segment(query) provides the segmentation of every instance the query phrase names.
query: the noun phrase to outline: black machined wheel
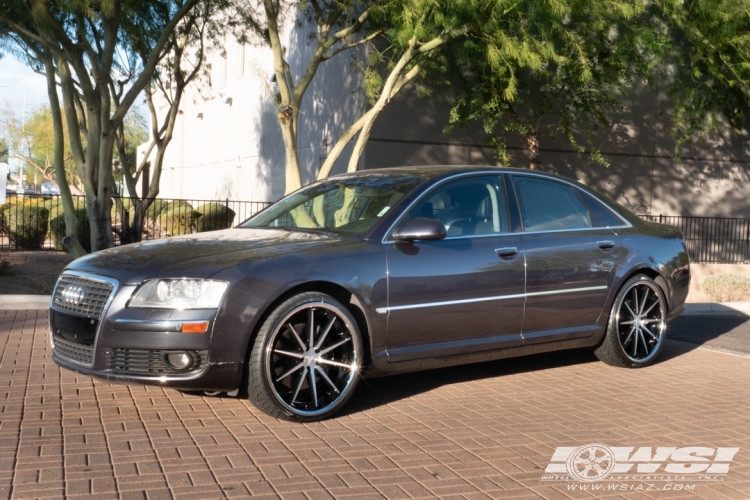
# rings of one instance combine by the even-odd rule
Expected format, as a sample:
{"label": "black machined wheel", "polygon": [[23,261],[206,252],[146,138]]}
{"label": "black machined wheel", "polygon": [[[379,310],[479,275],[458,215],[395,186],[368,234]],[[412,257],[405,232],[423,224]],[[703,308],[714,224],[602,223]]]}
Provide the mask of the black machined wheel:
{"label": "black machined wheel", "polygon": [[662,346],[666,333],[667,306],[660,286],[647,276],[639,275],[628,281],[620,290],[613,305],[605,338],[601,345],[595,352],[599,359],[614,366],[633,367],[642,367],[652,363]]}
{"label": "black machined wheel", "polygon": [[352,394],[358,381],[362,357],[362,342],[356,322],[347,309],[333,298],[320,293],[308,292],[289,299],[278,307],[269,317],[260,329],[251,357],[248,391],[251,399],[259,408],[273,416],[300,421],[320,420],[331,415],[340,409]]}

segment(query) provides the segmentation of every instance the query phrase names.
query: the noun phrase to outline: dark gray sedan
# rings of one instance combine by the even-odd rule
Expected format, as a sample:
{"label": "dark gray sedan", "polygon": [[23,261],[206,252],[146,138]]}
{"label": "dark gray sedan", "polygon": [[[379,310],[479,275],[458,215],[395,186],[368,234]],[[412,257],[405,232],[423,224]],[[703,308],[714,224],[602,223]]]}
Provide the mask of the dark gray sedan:
{"label": "dark gray sedan", "polygon": [[644,221],[621,206],[570,180],[524,170],[468,167],[422,167],[366,171],[336,176],[300,189],[234,229],[140,243],[98,252],[72,262],[58,279],[49,314],[55,362],[67,368],[106,379],[164,385],[184,390],[246,392],[253,403],[273,416],[301,421],[322,419],[338,411],[354,391],[359,378],[589,346],[601,360],[618,367],[643,367],[652,363],[663,345],[668,321],[682,313],[690,279],[688,255],[679,229]]}

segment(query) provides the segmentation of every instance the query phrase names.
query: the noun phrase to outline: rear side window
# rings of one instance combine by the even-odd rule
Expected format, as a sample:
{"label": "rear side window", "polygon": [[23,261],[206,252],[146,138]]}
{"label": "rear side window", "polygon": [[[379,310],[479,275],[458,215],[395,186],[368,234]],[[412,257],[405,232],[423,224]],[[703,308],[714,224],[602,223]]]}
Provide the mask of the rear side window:
{"label": "rear side window", "polygon": [[588,206],[594,217],[595,227],[618,227],[624,225],[623,221],[613,214],[611,210],[604,206],[602,202],[583,190],[579,190],[579,192]]}
{"label": "rear side window", "polygon": [[513,181],[519,201],[524,228],[525,232],[582,229],[593,227],[591,214],[578,195],[575,189],[567,185],[548,180],[522,176],[513,176]]}

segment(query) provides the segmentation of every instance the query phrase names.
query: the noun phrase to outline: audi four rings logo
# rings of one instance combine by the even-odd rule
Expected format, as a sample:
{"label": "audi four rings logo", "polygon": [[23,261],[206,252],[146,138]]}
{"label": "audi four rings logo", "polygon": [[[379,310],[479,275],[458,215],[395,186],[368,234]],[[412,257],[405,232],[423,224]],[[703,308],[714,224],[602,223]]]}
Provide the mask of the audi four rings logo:
{"label": "audi four rings logo", "polygon": [[69,285],[62,290],[61,297],[64,302],[68,304],[75,305],[79,305],[83,300],[85,296],[85,289],[82,287],[73,285]]}

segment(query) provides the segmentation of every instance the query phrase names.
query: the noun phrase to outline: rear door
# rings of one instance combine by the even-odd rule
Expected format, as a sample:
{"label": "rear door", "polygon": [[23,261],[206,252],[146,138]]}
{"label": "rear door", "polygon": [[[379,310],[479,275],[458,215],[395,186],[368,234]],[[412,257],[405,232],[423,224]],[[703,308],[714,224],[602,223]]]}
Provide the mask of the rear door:
{"label": "rear door", "polygon": [[591,210],[583,197],[583,192],[571,184],[533,175],[513,174],[511,184],[518,201],[523,230],[521,234],[526,258],[526,298],[523,331],[524,344],[565,340],[589,336],[598,328],[597,324],[610,291],[619,254],[618,237],[612,229],[603,226],[595,212]]}

